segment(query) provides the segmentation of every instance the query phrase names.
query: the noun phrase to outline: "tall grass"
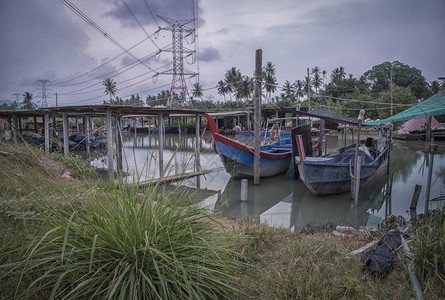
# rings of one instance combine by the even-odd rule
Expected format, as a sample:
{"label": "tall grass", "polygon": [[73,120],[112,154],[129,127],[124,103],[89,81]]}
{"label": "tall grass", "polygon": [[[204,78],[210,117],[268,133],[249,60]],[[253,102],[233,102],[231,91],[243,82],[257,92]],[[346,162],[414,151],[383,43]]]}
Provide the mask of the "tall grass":
{"label": "tall grass", "polygon": [[415,237],[409,244],[413,255],[414,263],[417,269],[417,275],[422,282],[426,293],[432,293],[437,295],[443,299],[445,296],[445,206],[440,209],[430,211],[425,215],[420,215],[413,229]]}
{"label": "tall grass", "polygon": [[235,297],[240,293],[234,286],[239,276],[239,265],[231,238],[226,234],[210,212],[189,204],[189,200],[180,187],[172,191],[162,192],[159,183],[154,183],[141,191],[135,183],[129,187],[123,184],[114,187],[110,198],[105,201],[92,195],[89,203],[78,202],[67,210],[62,210],[53,203],[42,198],[40,210],[45,213],[39,216],[45,219],[41,226],[37,226],[34,232],[28,235],[32,239],[23,245],[8,245],[1,249],[2,258],[16,252],[20,259],[0,265],[0,280],[4,286],[15,287],[8,295],[12,298],[28,299],[33,297],[55,299],[89,298],[128,299],[215,299]]}

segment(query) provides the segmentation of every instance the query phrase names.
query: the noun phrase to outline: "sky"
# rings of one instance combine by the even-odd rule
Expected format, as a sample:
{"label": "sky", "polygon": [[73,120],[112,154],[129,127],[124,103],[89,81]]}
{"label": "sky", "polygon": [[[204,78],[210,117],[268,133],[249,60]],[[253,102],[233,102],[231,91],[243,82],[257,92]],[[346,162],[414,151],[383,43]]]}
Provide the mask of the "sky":
{"label": "sky", "polygon": [[[192,73],[200,73],[197,77],[185,76],[189,91],[198,79],[204,90],[203,100],[223,101],[216,88],[217,83],[231,67],[236,67],[244,75],[253,76],[256,50],[261,48],[263,65],[270,61],[275,65],[278,85],[282,86],[286,80],[293,82],[306,76],[307,69],[316,66],[330,74],[336,67],[343,66],[347,73],[358,77],[375,65],[388,61],[399,61],[421,70],[429,82],[445,76],[445,0],[311,0],[237,0],[69,0],[1,0],[0,5],[0,100],[10,99],[22,101],[24,92],[33,93],[35,103],[42,104],[42,80],[47,80],[46,89],[48,106],[55,106],[57,97],[58,106],[99,104],[108,99],[101,82],[111,77],[117,84],[119,98],[129,98],[131,94],[138,94],[144,99],[161,91],[170,89],[172,78],[172,68],[172,32],[167,30],[169,26],[160,16],[173,20],[190,20],[186,28],[198,28],[195,33],[184,37],[183,46],[193,54],[184,59],[184,68]],[[88,23],[69,8],[70,3],[72,8],[87,18]]]}

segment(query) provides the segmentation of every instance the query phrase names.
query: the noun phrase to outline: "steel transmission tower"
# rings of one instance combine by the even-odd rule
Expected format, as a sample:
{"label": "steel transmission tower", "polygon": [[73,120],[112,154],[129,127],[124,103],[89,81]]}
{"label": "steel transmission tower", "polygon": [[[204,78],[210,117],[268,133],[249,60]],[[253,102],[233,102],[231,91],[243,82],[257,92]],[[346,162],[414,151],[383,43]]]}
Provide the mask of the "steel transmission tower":
{"label": "steel transmission tower", "polygon": [[47,93],[49,90],[47,87],[48,82],[49,84],[49,80],[41,79],[43,80],[38,80],[35,82],[39,85],[37,87],[38,93],[37,97],[42,99],[40,107],[44,107],[42,108],[48,107],[47,99],[48,97]]}
{"label": "steel transmission tower", "polygon": [[170,25],[160,29],[165,30],[172,31],[172,47],[161,51],[172,52],[173,54],[173,68],[167,71],[161,72],[159,74],[173,75],[168,102],[167,101],[167,106],[172,107],[180,107],[189,106],[187,96],[189,95],[184,76],[187,75],[194,76],[198,74],[184,68],[184,54],[191,55],[195,53],[195,51],[185,48],[183,45],[184,34],[193,34],[195,30],[191,28],[186,27],[187,24],[194,21],[194,19],[180,20],[174,20],[166,17],[158,16],[161,19]]}

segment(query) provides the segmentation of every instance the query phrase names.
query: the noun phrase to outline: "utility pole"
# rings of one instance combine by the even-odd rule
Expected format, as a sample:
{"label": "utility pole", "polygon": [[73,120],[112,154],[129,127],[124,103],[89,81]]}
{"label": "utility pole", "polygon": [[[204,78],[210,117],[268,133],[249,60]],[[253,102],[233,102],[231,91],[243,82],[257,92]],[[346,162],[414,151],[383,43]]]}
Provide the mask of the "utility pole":
{"label": "utility pole", "polygon": [[41,79],[42,80],[37,80],[36,82],[38,85],[37,89],[38,91],[38,95],[37,97],[42,99],[41,103],[41,107],[48,107],[47,98],[48,98],[47,93],[49,90],[47,87],[48,83],[50,82],[49,80]]}
{"label": "utility pole", "polygon": [[308,101],[308,111],[312,110],[311,109],[311,90],[310,86],[311,88],[310,77],[309,68],[307,68],[307,75],[308,73],[307,79]]}
{"label": "utility pole", "polygon": [[194,19],[178,20],[174,20],[166,17],[158,16],[170,26],[162,28],[160,29],[165,30],[172,31],[172,47],[161,51],[173,52],[173,68],[167,71],[161,72],[159,74],[173,75],[168,102],[167,101],[167,106],[172,107],[179,107],[188,106],[187,103],[188,91],[184,76],[186,75],[195,76],[199,74],[188,70],[184,68],[184,54],[187,54],[185,58],[195,54],[196,51],[188,49],[183,45],[184,34],[190,35],[195,33],[195,29],[187,27],[186,25],[194,21]]}
{"label": "utility pole", "polygon": [[14,100],[19,108],[20,103],[19,102],[19,98],[21,95],[17,93],[15,93],[11,95],[14,96],[15,100]]}
{"label": "utility pole", "polygon": [[392,64],[391,62],[390,77],[390,88],[391,102],[390,100],[391,105],[390,110],[390,115],[392,118],[393,114],[393,71]]}

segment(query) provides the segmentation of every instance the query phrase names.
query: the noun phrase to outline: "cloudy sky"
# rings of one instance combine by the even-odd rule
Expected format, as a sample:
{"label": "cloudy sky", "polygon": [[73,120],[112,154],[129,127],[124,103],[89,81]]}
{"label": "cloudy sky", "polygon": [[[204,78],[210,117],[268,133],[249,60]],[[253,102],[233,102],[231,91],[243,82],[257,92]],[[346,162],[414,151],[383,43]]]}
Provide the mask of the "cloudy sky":
{"label": "cloudy sky", "polygon": [[[429,82],[445,75],[445,0],[311,0],[236,0],[189,0],[72,0],[68,1],[48,0],[0,0],[0,7],[0,99],[14,99],[13,94],[22,94],[27,91],[33,93],[38,103],[41,90],[36,80],[48,80],[48,105],[54,106],[57,92],[59,105],[97,104],[107,99],[101,83],[105,78],[112,78],[117,82],[118,96],[125,98],[137,92],[142,98],[170,87],[171,75],[159,74],[172,69],[171,32],[163,30],[155,34],[158,28],[168,26],[159,16],[180,20],[197,18],[196,22],[189,22],[188,27],[198,26],[198,43],[194,43],[192,36],[185,37],[184,46],[199,53],[195,62],[193,54],[185,60],[184,67],[191,72],[199,72],[199,81],[205,90],[204,99],[222,100],[215,88],[216,84],[232,66],[240,69],[242,74],[251,76],[254,71],[255,49],[263,49],[263,65],[269,60],[275,65],[279,84],[283,85],[286,80],[293,82],[304,77],[308,67],[318,66],[330,74],[335,67],[344,66],[347,72],[359,76],[376,64],[397,60],[420,69]],[[198,77],[187,79],[189,90]],[[77,15],[83,15],[93,26]]]}

